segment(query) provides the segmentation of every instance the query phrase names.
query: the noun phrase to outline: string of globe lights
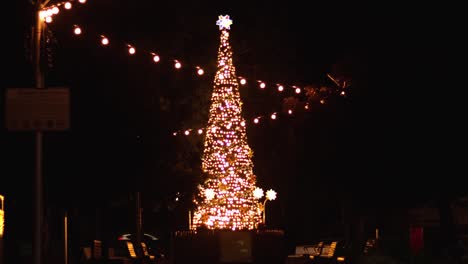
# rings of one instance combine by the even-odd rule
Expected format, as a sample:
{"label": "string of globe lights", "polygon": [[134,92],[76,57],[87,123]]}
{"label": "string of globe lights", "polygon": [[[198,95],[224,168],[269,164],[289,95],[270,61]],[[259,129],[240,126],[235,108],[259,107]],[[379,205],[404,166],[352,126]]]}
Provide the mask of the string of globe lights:
{"label": "string of globe lights", "polygon": [[[276,89],[280,93],[284,93],[288,89],[292,89],[294,93],[298,95],[302,93],[304,89],[294,85],[288,85],[280,83],[274,82],[269,83],[261,80],[256,80],[252,82],[257,84],[258,88],[262,90],[272,87]],[[40,17],[47,23],[52,23],[53,19],[52,18],[53,16],[58,14],[61,7],[65,9],[71,9],[73,1],[69,1],[56,4],[49,7],[43,8],[40,12]],[[153,62],[157,63],[161,62],[162,58],[160,54],[153,51],[138,49],[138,52],[142,52],[147,53]],[[110,45],[110,39],[104,34],[97,34],[97,38],[102,46],[106,46]],[[135,55],[137,52],[137,47],[133,44],[124,42],[124,46],[125,46],[129,55]],[[175,69],[181,69],[183,66],[182,60],[174,58],[169,58],[169,60],[173,60],[173,65]],[[73,27],[73,32],[76,36],[84,34],[84,29],[80,26],[75,24]],[[191,67],[196,71],[197,75],[205,75],[205,70],[201,66],[197,65]],[[240,85],[247,85],[247,79],[241,76],[238,77]],[[86,0],[76,0],[82,4],[86,3]]]}
{"label": "string of globe lights", "polygon": [[[306,100],[300,101],[295,98],[283,98],[283,105],[286,105],[282,111],[275,111],[268,114],[261,114],[245,119],[255,125],[258,125],[267,121],[270,120],[274,121],[281,117],[294,117],[295,109],[300,108],[307,112],[312,109],[312,102],[315,101],[319,104],[322,105],[326,104],[328,98],[333,95],[344,97],[348,96],[346,90],[350,85],[350,81],[342,80],[332,76],[329,72],[326,77],[334,83],[334,87],[326,86],[315,87],[311,86],[306,86],[302,89],[296,86],[292,86],[295,90],[296,94],[300,94],[304,90]],[[200,127],[196,128],[181,129],[173,132],[172,136],[178,136],[182,135],[186,136],[193,135],[201,135],[206,131],[205,127]],[[240,77],[239,85],[246,85],[247,83],[244,78]],[[283,91],[284,86],[280,84],[276,84],[277,88],[279,92]],[[260,82],[260,88],[265,89],[267,85],[263,82]],[[240,124],[244,126],[248,123],[244,121]],[[292,101],[294,102],[287,102]]]}
{"label": "string of globe lights", "polygon": [[59,14],[61,9],[68,10],[69,10],[73,7],[73,3],[75,2],[79,2],[81,4],[85,4],[87,0],[73,0],[56,3],[48,6],[46,5],[50,2],[47,0],[42,3],[42,7],[39,11],[39,18],[47,23],[52,23],[53,19],[54,16]]}
{"label": "string of globe lights", "polygon": [[[332,80],[335,85],[333,87],[327,86],[316,87],[308,86],[300,87],[296,85],[288,85],[283,83],[273,82],[268,82],[261,80],[248,81],[246,77],[238,76],[240,86],[245,86],[253,83],[261,90],[274,89],[280,94],[286,94],[287,89],[292,90],[296,97],[302,96],[319,98],[318,103],[325,104],[328,97],[333,94],[337,94],[341,96],[346,96],[345,88],[349,86],[349,84],[336,79],[327,73],[327,77]],[[76,0],[57,3],[43,8],[39,12],[39,18],[49,24],[53,22],[53,17],[60,13],[61,8],[67,10],[72,9],[74,1],[84,5],[87,0]],[[138,52],[146,53],[153,63],[160,63],[162,59],[161,54],[154,51],[143,49],[137,49],[136,45],[126,42],[120,41],[124,43],[125,50],[130,56],[134,55]],[[268,114],[260,114],[248,119],[254,124],[259,124],[265,119],[275,120],[279,118],[282,112],[280,111],[274,111]],[[190,128],[183,129],[173,132],[173,136],[180,135],[203,134],[205,128]],[[100,45],[105,47],[110,45],[111,41],[105,34],[97,34],[97,39],[99,39]],[[177,70],[181,69],[184,65],[180,59],[174,58],[166,58],[170,61],[172,59],[174,68]],[[187,65],[184,67],[190,67],[200,76],[205,74],[205,70],[200,65],[191,66]],[[81,26],[75,24],[73,27],[73,34],[80,36],[84,35],[84,31]],[[286,115],[292,117],[294,111],[292,106],[286,110]],[[303,109],[307,111],[311,108],[310,102],[303,103]],[[283,98],[283,102],[291,98]]]}

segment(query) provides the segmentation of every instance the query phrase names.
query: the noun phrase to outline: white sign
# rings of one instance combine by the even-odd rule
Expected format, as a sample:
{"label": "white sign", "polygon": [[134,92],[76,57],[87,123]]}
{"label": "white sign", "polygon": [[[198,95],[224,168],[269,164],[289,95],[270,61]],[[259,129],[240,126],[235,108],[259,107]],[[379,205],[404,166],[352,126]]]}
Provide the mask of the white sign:
{"label": "white sign", "polygon": [[65,87],[56,87],[54,88],[11,88],[7,89],[6,98],[6,126],[8,130],[17,131],[61,131],[69,128],[69,106],[70,98],[69,89]]}

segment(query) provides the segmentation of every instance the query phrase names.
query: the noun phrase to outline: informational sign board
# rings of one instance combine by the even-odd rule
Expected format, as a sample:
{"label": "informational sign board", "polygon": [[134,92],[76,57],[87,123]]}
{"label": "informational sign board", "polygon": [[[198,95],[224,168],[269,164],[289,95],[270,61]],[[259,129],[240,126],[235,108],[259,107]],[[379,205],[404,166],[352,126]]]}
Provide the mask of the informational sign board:
{"label": "informational sign board", "polygon": [[62,131],[69,128],[70,96],[68,87],[55,87],[53,88],[45,88],[41,89],[35,88],[9,88],[6,92],[6,126],[8,130],[15,131]]}

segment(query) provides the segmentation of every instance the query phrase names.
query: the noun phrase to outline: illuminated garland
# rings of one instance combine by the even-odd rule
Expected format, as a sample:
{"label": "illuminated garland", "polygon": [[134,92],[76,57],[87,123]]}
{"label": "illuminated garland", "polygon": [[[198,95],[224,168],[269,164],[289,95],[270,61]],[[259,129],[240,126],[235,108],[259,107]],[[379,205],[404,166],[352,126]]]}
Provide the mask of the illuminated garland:
{"label": "illuminated garland", "polygon": [[[301,100],[295,97],[288,97],[283,99],[282,104],[282,110],[270,112],[269,114],[258,114],[248,119],[252,124],[256,125],[265,122],[262,120],[276,120],[282,116],[289,117],[289,118],[294,117],[297,112],[301,110],[306,111],[310,111],[313,107],[313,103],[324,105],[331,96],[336,95],[342,97],[346,97],[347,93],[346,91],[350,84],[343,81],[338,80],[327,73],[327,77],[332,80],[336,87],[325,86],[317,87],[307,86],[303,89],[305,92],[305,99]],[[205,133],[207,127],[199,127],[197,128],[191,128],[181,129],[172,133],[173,136],[183,135],[187,136],[196,134],[201,135]],[[282,91],[285,88],[281,85],[277,83],[278,91]],[[298,95],[302,90],[295,86],[291,86],[297,90]],[[245,85],[247,82],[240,82],[240,83]]]}
{"label": "illuminated garland", "polygon": [[[53,21],[53,17],[58,14],[60,13],[61,8],[65,9],[66,10],[70,10],[74,4],[71,3],[76,2],[75,0],[62,2],[47,6],[47,3],[50,1],[48,0],[42,4],[43,6],[39,12],[38,16],[39,15],[41,19],[47,23],[51,23]],[[86,0],[78,0],[79,3],[82,4],[86,3]]]}
{"label": "illuminated garland", "polygon": [[[338,94],[341,96],[346,96],[345,88],[350,84],[336,79],[327,73],[327,75],[334,83],[335,87],[316,87],[306,86],[301,88],[296,85],[287,85],[275,82],[267,82],[260,80],[249,81],[243,77],[238,77],[239,84],[244,86],[250,83],[256,83],[259,89],[264,90],[274,88],[279,94],[283,94],[288,89],[293,89],[295,94],[299,96],[302,94],[306,96],[308,100],[302,104],[305,111],[310,110],[311,98],[315,99],[321,104],[325,104],[328,97],[333,94]],[[54,16],[60,13],[61,9],[70,10],[73,5],[72,3],[77,1],[82,4],[86,3],[86,0],[76,0],[72,1],[61,2],[47,7],[43,7],[39,12],[39,17],[47,23],[52,23]],[[153,51],[137,49],[134,44],[124,43],[124,46],[130,56],[140,52],[146,53],[154,63],[159,63],[162,59],[160,54]],[[256,125],[265,119],[275,120],[282,111],[274,111],[270,113],[262,115],[258,114],[253,117],[248,119]],[[173,135],[191,135],[193,130],[199,134],[203,134],[205,128],[202,127],[198,128],[191,128],[183,129],[173,132]],[[164,58],[173,62],[174,68],[177,70],[182,68],[184,64],[178,58]],[[104,34],[98,34],[98,38],[102,46],[108,46],[111,40]],[[73,25],[73,34],[80,35],[84,34],[82,28],[78,25]],[[196,66],[191,66],[196,72],[200,76],[205,74],[205,70],[197,64]],[[293,102],[293,105],[287,106],[286,112],[288,116],[292,116],[295,110],[292,106],[297,104]],[[291,102],[290,98],[285,98],[283,101],[286,106]],[[230,25],[217,25],[228,29]]]}

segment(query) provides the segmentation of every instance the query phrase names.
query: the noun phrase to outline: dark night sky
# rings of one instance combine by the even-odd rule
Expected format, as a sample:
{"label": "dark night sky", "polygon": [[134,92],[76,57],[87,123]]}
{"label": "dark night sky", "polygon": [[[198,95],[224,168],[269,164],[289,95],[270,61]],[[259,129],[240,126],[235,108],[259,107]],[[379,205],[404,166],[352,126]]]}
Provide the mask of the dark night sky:
{"label": "dark night sky", "polygon": [[[457,159],[450,159],[453,137],[445,137],[457,123],[451,121],[456,109],[445,115],[447,96],[453,96],[453,91],[444,91],[453,84],[452,74],[456,43],[454,18],[450,19],[451,7],[430,6],[418,7],[397,2],[379,3],[372,1],[290,1],[274,3],[267,1],[199,2],[183,3],[176,1],[90,1],[86,4],[78,6],[67,12],[60,13],[50,27],[54,40],[50,45],[52,64],[45,78],[48,86],[69,86],[71,91],[71,129],[64,132],[46,133],[44,145],[44,171],[46,195],[49,203],[63,206],[133,191],[139,179],[144,191],[153,199],[192,190],[197,179],[171,175],[168,168],[176,153],[185,152],[170,134],[184,125],[194,125],[201,116],[186,107],[201,88],[212,87],[213,74],[199,78],[187,71],[177,73],[164,61],[158,66],[150,64],[148,55],[128,56],[122,43],[128,42],[148,50],[158,50],[162,56],[177,58],[191,65],[208,65],[207,70],[213,72],[220,32],[215,24],[218,14],[229,14],[233,20],[231,42],[237,74],[267,81],[301,85],[327,83],[325,75],[336,62],[351,60],[354,81],[349,99],[334,102],[309,113],[294,121],[283,121],[258,127],[248,127],[250,144],[255,154],[255,169],[260,185],[279,190],[278,205],[287,211],[312,205],[314,200],[323,201],[335,196],[363,199],[369,195],[376,196],[375,203],[391,204],[396,198],[400,204],[408,198],[420,198],[447,190],[458,179],[451,170]],[[3,115],[0,132],[2,161],[0,191],[26,205],[32,200],[32,181],[34,174],[34,133],[9,132],[4,128]],[[16,7],[10,25],[6,26],[9,38],[4,42],[9,50],[2,62],[5,68],[1,88],[34,86],[32,68],[27,60],[27,42],[32,15],[28,1],[21,1]],[[245,111],[273,111],[267,107],[278,101],[278,95],[262,95],[255,91],[244,92],[240,90],[245,102]],[[112,44],[105,49],[98,45],[96,36],[101,33],[107,34]],[[85,33],[78,39],[70,33],[74,24],[82,25]],[[427,177],[431,172],[446,180],[444,185]],[[168,110],[162,110],[161,97],[172,102]],[[4,91],[2,91],[2,109],[4,109]],[[292,141],[288,141],[288,133],[294,135]],[[436,15],[446,19],[435,19]]]}

